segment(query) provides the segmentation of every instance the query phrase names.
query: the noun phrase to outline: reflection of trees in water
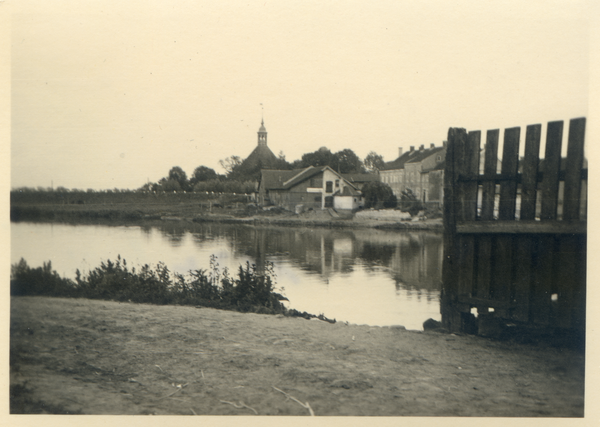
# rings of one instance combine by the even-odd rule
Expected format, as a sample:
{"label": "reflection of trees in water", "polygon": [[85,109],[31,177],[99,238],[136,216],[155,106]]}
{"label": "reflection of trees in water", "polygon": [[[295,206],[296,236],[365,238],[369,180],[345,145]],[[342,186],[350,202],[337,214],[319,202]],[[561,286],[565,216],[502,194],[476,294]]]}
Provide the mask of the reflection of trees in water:
{"label": "reflection of trees in water", "polygon": [[441,286],[441,277],[443,250],[443,245],[441,237],[424,234],[420,235],[411,234],[406,242],[401,242],[393,256],[391,264],[393,275],[397,288],[408,289],[425,289],[431,291],[439,291]]}
{"label": "reflection of trees in water", "polygon": [[418,288],[413,288],[404,286],[400,283],[396,282],[396,292],[404,292],[405,298],[409,301],[415,298],[420,301],[424,298],[429,302],[439,302],[439,290],[434,290]]}
{"label": "reflection of trees in water", "polygon": [[385,266],[389,266],[389,263],[395,251],[395,247],[391,245],[381,245],[367,242],[362,245],[362,249],[360,253],[360,257],[365,263],[368,267],[384,265]]}
{"label": "reflection of trees in water", "polygon": [[172,222],[174,223],[166,223],[159,228],[161,232],[169,241],[173,245],[180,246],[186,233],[186,229],[182,225]]}
{"label": "reflection of trees in water", "polygon": [[399,232],[368,229],[356,230],[343,230],[320,228],[304,228],[249,226],[212,223],[174,223],[161,225],[160,230],[172,244],[179,244],[187,232],[191,233],[192,241],[201,248],[206,242],[217,240],[225,240],[234,256],[247,257],[254,260],[257,265],[262,265],[267,260],[277,262],[277,257],[291,261],[304,271],[315,273],[326,279],[337,273],[352,273],[355,263],[361,262],[368,271],[384,267],[396,283],[397,290],[415,291],[417,299],[421,289],[426,290],[427,299],[436,298],[440,290],[443,249],[441,234],[426,232]]}

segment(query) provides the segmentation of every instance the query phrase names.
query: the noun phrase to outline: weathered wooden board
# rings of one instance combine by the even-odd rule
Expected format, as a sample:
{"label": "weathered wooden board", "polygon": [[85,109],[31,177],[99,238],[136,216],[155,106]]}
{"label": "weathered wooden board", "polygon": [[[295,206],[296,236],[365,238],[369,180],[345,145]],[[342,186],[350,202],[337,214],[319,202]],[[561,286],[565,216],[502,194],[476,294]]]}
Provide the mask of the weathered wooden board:
{"label": "weathered wooden board", "polygon": [[559,122],[550,122],[548,125],[546,147],[543,165],[543,180],[541,184],[542,194],[542,201],[541,220],[553,220],[557,218],[559,178],[561,150],[563,126],[563,121]]}
{"label": "weathered wooden board", "polygon": [[565,172],[563,220],[575,220],[579,218],[580,208],[581,182],[580,178],[584,155],[584,144],[585,118],[571,120],[569,130],[569,134]]}

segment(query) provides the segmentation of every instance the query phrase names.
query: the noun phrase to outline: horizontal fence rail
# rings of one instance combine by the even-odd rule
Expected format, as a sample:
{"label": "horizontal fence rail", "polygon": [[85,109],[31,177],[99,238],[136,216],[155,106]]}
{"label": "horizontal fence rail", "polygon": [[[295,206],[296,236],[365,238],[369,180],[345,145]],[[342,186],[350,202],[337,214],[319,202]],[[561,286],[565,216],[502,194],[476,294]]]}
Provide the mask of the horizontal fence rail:
{"label": "horizontal fence rail", "polygon": [[505,129],[502,156],[498,156],[499,129],[487,131],[485,144],[481,144],[481,132],[454,128],[449,129],[444,180],[444,245],[445,251],[443,271],[442,321],[449,330],[480,332],[491,319],[535,327],[570,329],[583,333],[585,329],[585,312],[587,212],[587,172],[584,152],[585,118],[570,120],[566,158],[561,156],[564,123],[560,121],[548,122],[544,157],[540,157],[541,124],[526,127],[524,155],[519,157],[520,127]]}

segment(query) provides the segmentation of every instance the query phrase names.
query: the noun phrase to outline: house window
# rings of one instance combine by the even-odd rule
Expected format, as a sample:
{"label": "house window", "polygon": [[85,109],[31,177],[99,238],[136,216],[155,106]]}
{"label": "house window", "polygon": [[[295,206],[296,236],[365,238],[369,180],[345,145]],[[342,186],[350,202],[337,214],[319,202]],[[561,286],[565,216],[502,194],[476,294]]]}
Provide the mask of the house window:
{"label": "house window", "polygon": [[339,188],[340,183],[339,180],[336,180],[335,183],[335,187],[338,188]]}
{"label": "house window", "polygon": [[329,193],[333,192],[333,182],[331,181],[327,181],[326,184],[326,192]]}

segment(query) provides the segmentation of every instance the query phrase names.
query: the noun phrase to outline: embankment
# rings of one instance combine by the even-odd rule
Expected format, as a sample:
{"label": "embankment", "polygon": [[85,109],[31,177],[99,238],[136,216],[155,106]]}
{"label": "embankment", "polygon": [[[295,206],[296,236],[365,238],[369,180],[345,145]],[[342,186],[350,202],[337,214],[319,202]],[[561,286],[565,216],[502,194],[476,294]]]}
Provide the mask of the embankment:
{"label": "embankment", "polygon": [[134,202],[73,204],[61,203],[26,203],[12,202],[10,212],[11,221],[30,221],[109,224],[136,223],[158,221],[176,221],[215,222],[231,224],[291,226],[299,227],[358,228],[442,230],[441,219],[417,221],[408,221],[400,215],[394,215],[394,211],[372,211],[367,215],[355,215],[350,212],[311,211],[300,214],[274,209],[268,210],[252,207],[248,207],[246,203],[235,202],[225,205],[215,202],[192,202],[188,201],[169,203],[163,201],[147,200]]}

